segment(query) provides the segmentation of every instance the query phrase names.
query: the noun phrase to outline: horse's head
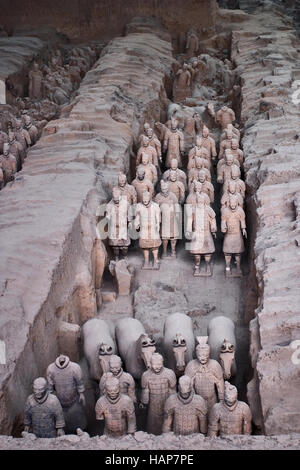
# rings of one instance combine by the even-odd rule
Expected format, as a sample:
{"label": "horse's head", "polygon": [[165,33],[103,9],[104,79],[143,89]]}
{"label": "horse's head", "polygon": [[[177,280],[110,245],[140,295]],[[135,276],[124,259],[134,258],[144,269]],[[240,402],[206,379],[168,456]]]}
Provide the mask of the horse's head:
{"label": "horse's head", "polygon": [[145,365],[147,369],[151,367],[151,360],[152,354],[156,351],[155,340],[151,335],[146,334],[142,334],[139,338],[140,356]]}
{"label": "horse's head", "polygon": [[229,380],[231,376],[231,371],[235,355],[235,347],[231,342],[226,339],[224,339],[220,349],[220,353],[219,357],[221,365],[223,369],[224,378],[225,380]]}
{"label": "horse's head", "polygon": [[179,373],[183,373],[185,369],[186,363],[185,358],[187,349],[186,345],[186,341],[182,334],[181,333],[177,333],[174,338],[172,343],[174,356],[175,356],[176,365],[176,369]]}
{"label": "horse's head", "polygon": [[99,361],[100,365],[100,371],[101,375],[105,373],[105,372],[109,372],[109,362],[110,358],[113,353],[113,349],[110,345],[103,343],[101,343],[99,347],[98,354]]}

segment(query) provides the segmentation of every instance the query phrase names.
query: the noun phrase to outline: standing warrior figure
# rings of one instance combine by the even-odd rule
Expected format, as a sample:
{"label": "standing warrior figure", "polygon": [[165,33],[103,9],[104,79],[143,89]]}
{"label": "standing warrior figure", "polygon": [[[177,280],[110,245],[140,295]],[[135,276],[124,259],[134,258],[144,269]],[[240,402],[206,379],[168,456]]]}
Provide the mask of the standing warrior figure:
{"label": "standing warrior figure", "polygon": [[135,382],[132,376],[128,373],[123,371],[122,365],[122,361],[120,357],[116,355],[112,355],[109,360],[109,367],[110,371],[103,374],[100,381],[99,385],[100,391],[100,395],[105,395],[105,389],[107,380],[112,377],[116,377],[119,381],[120,385],[120,393],[130,397],[135,404],[137,400],[135,392]]}
{"label": "standing warrior figure", "polygon": [[220,364],[216,360],[210,359],[210,347],[207,343],[208,337],[196,337],[199,343],[196,348],[196,354],[197,358],[189,362],[185,370],[185,375],[187,375],[193,379],[194,388],[196,393],[201,396],[207,401],[208,412],[218,400],[222,401],[224,398],[224,387],[223,370]]}
{"label": "standing warrior figure", "polygon": [[163,146],[164,151],[167,151],[165,166],[170,169],[172,159],[175,158],[178,160],[178,166],[181,167],[182,165],[182,160],[181,158],[184,152],[184,138],[182,132],[178,128],[178,120],[172,120],[171,124],[171,128],[165,135]]}
{"label": "standing warrior figure", "polygon": [[34,435],[39,438],[51,438],[64,435],[65,422],[62,408],[58,398],[49,392],[46,378],[40,377],[33,381],[33,394],[28,397],[25,407],[24,428],[24,432],[30,432],[31,428]]}
{"label": "standing warrior figure", "polygon": [[147,433],[158,435],[162,433],[162,429],[164,417],[164,409],[165,403],[168,397],[176,392],[176,377],[174,371],[163,366],[163,358],[159,353],[154,353],[151,358],[151,368],[144,372],[141,379],[142,394],[141,395],[141,406],[148,405],[147,420]]}
{"label": "standing warrior figure", "polygon": [[[186,200],[186,204],[189,205],[196,206],[197,202],[197,195],[203,194],[205,202],[206,205],[210,205],[210,201],[209,197],[206,193],[206,192],[202,191],[202,186],[203,186],[201,182],[197,180],[195,180],[191,183],[190,188],[190,192]],[[189,211],[190,209],[187,205],[186,209],[187,213],[187,216],[192,214]]]}
{"label": "standing warrior figure", "polygon": [[213,437],[217,436],[238,435],[251,435],[251,422],[252,418],[249,406],[244,402],[237,400],[237,388],[226,381],[225,386],[224,402],[216,403],[212,408],[209,415],[209,419],[208,436]]}
{"label": "standing warrior figure", "polygon": [[48,366],[47,371],[47,379],[49,386],[49,392],[52,393],[54,392],[59,400],[63,410],[68,432],[74,432],[79,426],[82,430],[86,427],[87,423],[84,409],[85,403],[84,393],[85,389],[83,382],[82,370],[77,363],[70,361],[69,357],[61,354],[55,361]]}
{"label": "standing warrior figure", "polygon": [[175,77],[173,85],[173,98],[174,102],[181,102],[185,100],[185,98],[190,96],[191,94],[191,74],[189,70],[188,65],[184,63],[182,68],[179,69],[176,74]]}
{"label": "standing warrior figure", "polygon": [[174,157],[171,161],[171,165],[170,169],[166,170],[163,174],[163,178],[165,181],[169,181],[170,179],[170,174],[171,170],[176,171],[177,175],[177,180],[183,183],[185,190],[187,189],[187,177],[184,171],[178,168],[178,160],[175,158]]}
{"label": "standing warrior figure", "polygon": [[4,183],[6,184],[14,179],[14,174],[16,173],[17,169],[17,161],[15,157],[10,153],[10,146],[8,143],[4,143],[3,148],[3,155],[0,156],[0,168],[2,169],[4,178]]}
{"label": "standing warrior figure", "polygon": [[221,142],[226,139],[227,135],[227,130],[231,131],[233,133],[234,139],[238,140],[239,143],[240,141],[240,131],[236,128],[238,127],[233,126],[233,124],[228,124],[226,128],[224,130],[221,135],[220,142]]}
{"label": "standing warrior figure", "polygon": [[199,49],[199,40],[194,30],[190,30],[187,35],[186,48],[186,54],[188,58],[190,58],[196,56]]}
{"label": "standing warrior figure", "polygon": [[208,164],[207,159],[199,157],[195,157],[197,158],[191,160],[190,163],[194,163],[194,166],[191,166],[188,170],[188,179],[189,189],[190,191],[190,186],[194,179],[198,180],[198,174],[201,169],[204,173],[205,171],[206,179],[207,181],[211,182],[211,174],[208,168]]}
{"label": "standing warrior figure", "polygon": [[222,211],[221,224],[221,230],[225,235],[223,245],[223,249],[226,265],[226,269],[225,271],[226,275],[231,275],[231,268],[230,268],[232,256],[235,256],[236,270],[236,275],[241,277],[242,273],[240,265],[241,263],[241,254],[245,251],[243,236],[247,238],[245,218],[245,213],[241,206],[239,206],[237,197],[231,196],[229,200],[229,207],[227,207]]}
{"label": "standing warrior figure", "polygon": [[112,248],[114,253],[115,259],[117,262],[119,258],[120,249],[122,253],[126,258],[128,252],[128,248],[130,244],[130,240],[128,232],[128,223],[131,219],[130,208],[127,199],[123,198],[120,190],[118,187],[114,187],[112,191],[112,198],[110,202],[106,205],[106,217],[109,223],[108,234],[109,244]]}
{"label": "standing warrior figure", "polygon": [[235,158],[239,161],[240,167],[242,167],[244,160],[244,154],[242,150],[240,149],[239,148],[239,144],[238,140],[234,138],[231,143],[231,152]]}
{"label": "standing warrior figure", "polygon": [[223,130],[229,125],[227,124],[232,124],[233,121],[235,121],[235,115],[234,111],[230,108],[226,106],[222,106],[222,107],[216,114],[216,122],[218,122],[221,126],[222,130]]}
{"label": "standing warrior figure", "polygon": [[164,414],[163,433],[169,432],[173,431],[175,435],[188,435],[198,433],[207,434],[207,405],[205,399],[194,393],[192,379],[186,375],[179,378],[178,393],[170,396],[166,401],[164,409]]}
{"label": "standing warrior figure", "polygon": [[16,138],[22,145],[24,149],[25,149],[31,145],[31,141],[30,136],[27,130],[22,127],[22,123],[21,119],[15,119],[15,128],[14,130]]}
{"label": "standing warrior figure", "polygon": [[231,195],[232,196],[236,196],[238,205],[243,208],[244,199],[238,190],[238,186],[237,182],[231,179],[227,181],[228,185],[226,185],[226,191],[223,192],[223,195],[221,199],[221,212],[223,212],[226,207],[229,207],[229,203]]}
{"label": "standing warrior figure", "polygon": [[207,180],[207,175],[204,169],[201,169],[198,173],[197,177],[197,181],[199,181],[202,185],[201,192],[202,192],[206,193],[209,197],[210,201],[210,203],[213,203],[214,201],[214,187],[211,182]]}
{"label": "standing warrior figure", "polygon": [[18,171],[22,168],[23,158],[24,153],[23,152],[23,148],[21,144],[15,139],[15,135],[13,131],[9,129],[8,134],[9,152],[16,158],[17,166],[17,171]]}
{"label": "standing warrior figure", "polygon": [[163,180],[161,180],[160,184],[161,188],[161,192],[156,195],[154,200],[159,205],[161,212],[161,236],[162,240],[163,250],[162,258],[167,258],[167,253],[168,243],[170,240],[171,248],[171,257],[176,259],[176,248],[177,240],[181,238],[181,207],[178,203],[178,200],[174,193],[170,192],[169,183]]}
{"label": "standing warrior figure", "polygon": [[146,178],[144,168],[140,167],[139,167],[136,172],[136,178],[132,181],[132,185],[134,188],[137,194],[137,202],[140,203],[142,202],[143,192],[148,191],[151,195],[152,198],[154,195],[154,187],[151,181]]}
{"label": "standing warrior figure", "polygon": [[[215,251],[215,247],[212,235],[216,238],[217,227],[216,222],[216,215],[212,208],[207,204],[207,200],[203,194],[196,194],[196,205],[187,207],[187,218],[186,237],[190,240],[189,245],[189,251],[193,254],[195,259],[194,276],[212,276],[211,266],[210,264],[212,255]],[[204,256],[206,264],[206,268],[205,272],[200,271],[201,256]]]}
{"label": "standing warrior figure", "polygon": [[25,129],[29,134],[31,141],[31,145],[35,144],[38,139],[38,130],[36,126],[32,124],[32,121],[30,116],[29,115],[25,115]]}
{"label": "standing warrior figure", "polygon": [[2,124],[0,120],[0,155],[3,151],[3,144],[8,142],[8,138],[7,134],[3,131],[2,130]]}
{"label": "standing warrior figure", "polygon": [[149,156],[147,153],[143,152],[140,157],[142,157],[141,162],[137,168],[143,168],[145,172],[145,178],[149,180],[153,185],[154,187],[156,184],[158,179],[157,170],[155,166],[149,160]]}
{"label": "standing warrior figure", "polygon": [[176,171],[171,170],[169,174],[169,190],[173,193],[174,193],[179,203],[179,204],[183,204],[185,199],[185,189],[183,183],[182,183],[178,180],[178,176]]}
{"label": "standing warrior figure", "polygon": [[134,404],[130,397],[121,393],[119,380],[115,377],[110,377],[106,380],[105,389],[105,395],[100,397],[97,402],[95,407],[96,417],[97,420],[105,420],[104,434],[111,437],[121,437],[127,434],[134,434],[136,431],[136,420]]}
{"label": "standing warrior figure", "polygon": [[210,170],[211,164],[211,162],[208,150],[203,146],[202,145],[202,138],[198,136],[196,139],[196,146],[193,147],[190,151],[188,155],[188,164],[187,169],[189,170],[194,167],[195,167],[196,163],[195,162],[196,158],[201,158],[205,160],[206,160],[206,162],[205,167]]}
{"label": "standing warrior figure", "polygon": [[145,153],[149,156],[149,159],[150,163],[151,163],[157,167],[159,166],[157,153],[155,149],[150,143],[149,139],[147,136],[143,136],[142,139],[142,144],[138,151],[137,156],[136,165],[138,166],[141,162],[142,158],[142,154]]}
{"label": "standing warrior figure", "polygon": [[162,160],[161,143],[155,134],[152,128],[149,127],[146,131],[146,136],[148,137],[150,146],[152,146],[155,150],[157,154],[160,163]]}
{"label": "standing warrior figure", "polygon": [[216,148],[215,140],[211,137],[209,135],[209,129],[204,125],[202,130],[201,145],[202,146],[206,148],[209,153],[209,155],[210,161],[215,159],[217,155]]}
{"label": "standing warrior figure", "polygon": [[126,175],[122,173],[121,172],[118,176],[118,185],[117,187],[120,191],[122,197],[127,199],[129,205],[132,205],[137,203],[137,194],[135,189],[132,185],[128,184]]}
{"label": "standing warrior figure", "polygon": [[33,68],[29,73],[29,98],[32,99],[41,100],[42,98],[42,89],[43,75],[42,71],[39,70],[39,65],[35,62],[33,66]]}
{"label": "standing warrior figure", "polygon": [[138,203],[136,207],[136,216],[134,222],[135,229],[140,231],[139,241],[139,245],[143,252],[144,260],[143,269],[150,269],[149,258],[150,251],[152,252],[154,260],[153,263],[153,269],[159,269],[158,251],[161,244],[160,232],[161,212],[158,204],[150,200],[152,195],[148,192],[144,192],[142,198],[142,203]]}
{"label": "standing warrior figure", "polygon": [[227,129],[225,131],[226,135],[226,139],[222,140],[220,144],[219,156],[219,160],[224,157],[225,150],[227,149],[231,149],[232,145],[232,141],[234,138],[233,132],[231,130]]}
{"label": "standing warrior figure", "polygon": [[[143,135],[142,133],[139,137],[139,143],[140,147],[142,144],[142,140],[144,136],[147,136],[148,138],[148,131],[151,127],[149,123],[147,122],[145,122],[143,126]],[[154,139],[158,139],[157,135],[153,130],[153,137]],[[150,141],[150,138],[149,139]]]}

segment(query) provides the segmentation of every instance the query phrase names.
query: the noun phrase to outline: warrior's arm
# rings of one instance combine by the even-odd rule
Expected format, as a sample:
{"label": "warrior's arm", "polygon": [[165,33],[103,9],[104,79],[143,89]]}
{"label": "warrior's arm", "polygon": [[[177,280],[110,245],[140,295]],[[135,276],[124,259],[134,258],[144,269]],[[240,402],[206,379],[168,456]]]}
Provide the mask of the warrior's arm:
{"label": "warrior's arm", "polygon": [[53,392],[55,388],[55,385],[52,374],[51,369],[48,367],[46,374],[46,376],[48,384],[48,389],[50,393],[54,393]]}
{"label": "warrior's arm", "polygon": [[29,400],[30,399],[27,399],[25,407],[24,420],[25,431],[27,431],[28,432],[30,427],[32,423],[32,419],[31,406]]}
{"label": "warrior's arm", "polygon": [[202,434],[206,434],[207,433],[208,423],[208,412],[206,402],[203,406],[203,409],[198,409],[197,411],[199,427],[200,431]]}
{"label": "warrior's arm", "polygon": [[219,429],[219,416],[217,410],[216,405],[214,405],[211,410],[209,416],[209,418],[208,423],[209,421],[208,428],[208,437],[213,437],[217,436]]}
{"label": "warrior's arm", "polygon": [[126,411],[127,419],[127,430],[128,434],[134,434],[136,431],[136,418],[134,406],[134,405],[131,399]]}
{"label": "warrior's arm", "polygon": [[171,432],[172,430],[173,419],[174,413],[174,408],[168,405],[168,399],[165,404],[164,413],[164,419],[162,431],[164,433]]}
{"label": "warrior's arm", "polygon": [[145,405],[147,405],[149,402],[149,394],[150,396],[149,390],[148,381],[144,374],[142,376],[141,381],[141,385],[142,389],[141,394],[141,403]]}
{"label": "warrior's arm", "polygon": [[246,405],[245,408],[243,415],[243,434],[245,434],[250,435],[252,430],[251,427],[251,422],[252,418],[250,409],[248,405]]}
{"label": "warrior's arm", "polygon": [[133,378],[131,376],[129,383],[128,391],[128,395],[132,400],[135,404],[137,401],[135,389],[135,383]]}

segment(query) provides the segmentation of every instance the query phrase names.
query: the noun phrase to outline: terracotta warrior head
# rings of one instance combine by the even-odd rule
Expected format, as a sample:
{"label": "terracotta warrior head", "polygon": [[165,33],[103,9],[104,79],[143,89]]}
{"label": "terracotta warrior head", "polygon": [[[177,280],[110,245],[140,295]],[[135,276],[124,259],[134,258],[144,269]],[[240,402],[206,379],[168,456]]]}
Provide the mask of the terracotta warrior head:
{"label": "terracotta warrior head", "polygon": [[199,170],[201,169],[203,165],[202,164],[202,158],[200,157],[196,157],[195,160],[195,167],[199,169]]}
{"label": "terracotta warrior head", "polygon": [[235,211],[238,206],[238,200],[236,196],[233,195],[229,197],[229,206],[232,211]]}
{"label": "terracotta warrior head", "polygon": [[25,125],[26,127],[30,127],[32,124],[31,117],[27,114],[26,114],[24,119]]}
{"label": "terracotta warrior head", "polygon": [[163,366],[163,359],[162,355],[158,353],[154,353],[151,358],[151,369],[157,374],[162,370]]}
{"label": "terracotta warrior head", "polygon": [[151,195],[149,191],[145,191],[144,193],[143,191],[142,198],[142,202],[146,207],[149,206],[149,205],[151,201]]}
{"label": "terracotta warrior head", "polygon": [[238,396],[237,392],[237,388],[233,385],[232,385],[227,381],[225,381],[224,400],[226,404],[229,408],[234,406],[237,401]]}
{"label": "terracotta warrior head", "polygon": [[8,156],[9,154],[10,147],[8,142],[7,144],[6,141],[3,145],[3,154],[4,156]]}
{"label": "terracotta warrior head", "polygon": [[178,168],[178,160],[176,158],[172,158],[171,161],[171,170],[177,170]]}
{"label": "terracotta warrior head", "polygon": [[118,183],[119,187],[123,188],[123,186],[124,188],[127,182],[127,178],[125,174],[124,173],[120,173],[118,177]]}
{"label": "terracotta warrior head", "polygon": [[143,136],[142,142],[144,147],[148,147],[149,145],[149,138],[147,136]]}
{"label": "terracotta warrior head", "polygon": [[225,154],[225,159],[226,165],[231,166],[233,165],[234,161],[234,157],[231,152],[230,149],[226,149]]}
{"label": "terracotta warrior head", "polygon": [[145,175],[145,169],[141,167],[140,166],[137,170],[136,175],[138,180],[142,181],[143,179],[144,181]]}
{"label": "terracotta warrior head", "polygon": [[238,167],[234,166],[233,166],[231,170],[231,176],[232,180],[236,180],[240,178],[240,169]]}
{"label": "terracotta warrior head", "polygon": [[206,180],[206,174],[204,170],[202,168],[200,171],[199,169],[198,176],[198,180],[199,182],[204,183]]}
{"label": "terracotta warrior head", "polygon": [[227,128],[225,132],[226,132],[227,141],[228,140],[232,140],[233,136],[233,134],[232,130]]}
{"label": "terracotta warrior head", "polygon": [[232,180],[229,180],[228,189],[229,194],[236,194],[237,189],[237,185],[236,181]]}
{"label": "terracotta warrior head", "polygon": [[178,390],[180,397],[186,400],[193,394],[193,384],[192,380],[189,376],[183,375],[183,376],[179,378],[178,385]]}
{"label": "terracotta warrior head", "polygon": [[33,391],[34,397],[37,402],[42,402],[48,393],[48,386],[46,378],[40,377],[36,379],[35,379],[33,383]]}
{"label": "terracotta warrior head", "polygon": [[225,380],[229,380],[231,376],[231,370],[233,363],[235,355],[235,348],[233,344],[225,338],[220,349],[220,353],[219,357],[221,365],[223,369],[224,377]]}
{"label": "terracotta warrior head", "polygon": [[204,365],[209,361],[210,357],[210,347],[207,343],[208,336],[203,336],[205,337],[197,337],[198,344],[196,348],[196,355],[199,362],[203,365]]}
{"label": "terracotta warrior head", "polygon": [[196,145],[199,149],[201,147],[202,143],[202,138],[199,136],[197,136],[196,141]]}
{"label": "terracotta warrior head", "polygon": [[8,137],[9,143],[13,143],[15,140],[15,135],[13,131],[12,130],[11,128],[8,132]]}
{"label": "terracotta warrior head", "polygon": [[169,183],[167,181],[161,180],[160,185],[162,194],[167,195],[169,192]]}
{"label": "terracotta warrior head", "polygon": [[118,376],[122,369],[122,361],[120,357],[116,355],[111,355],[109,361],[109,365],[110,371],[114,376]]}
{"label": "terracotta warrior head", "polygon": [[239,143],[237,139],[232,139],[231,146],[232,149],[234,150],[238,149]]}
{"label": "terracotta warrior head", "polygon": [[118,401],[118,400],[120,396],[120,384],[119,380],[115,377],[110,377],[106,380],[105,389],[105,394],[108,400],[113,403]]}
{"label": "terracotta warrior head", "polygon": [[202,135],[205,139],[206,138],[209,136],[209,130],[204,124],[202,131]]}
{"label": "terracotta warrior head", "polygon": [[186,345],[186,341],[184,337],[181,333],[177,333],[174,338],[173,341],[173,352],[175,357],[176,365],[176,370],[179,372],[183,372],[185,368],[186,364],[186,362],[185,358],[187,349]]}
{"label": "terracotta warrior head", "polygon": [[172,118],[171,121],[171,128],[173,131],[177,130],[178,126],[178,122],[177,120]]}
{"label": "terracotta warrior head", "polygon": [[145,122],[143,127],[145,135],[146,134],[147,134],[148,129],[150,128],[150,124],[147,122]]}
{"label": "terracotta warrior head", "polygon": [[149,127],[146,131],[146,134],[150,140],[152,138],[154,133],[153,129]]}
{"label": "terracotta warrior head", "polygon": [[194,180],[193,183],[194,192],[198,194],[200,194],[202,190],[202,183],[200,181]]}
{"label": "terracotta warrior head", "polygon": [[149,162],[149,155],[147,153],[143,152],[142,155],[142,163],[143,165],[147,165]]}
{"label": "terracotta warrior head", "polygon": [[177,181],[177,172],[173,170],[171,170],[169,174],[170,181],[173,182]]}
{"label": "terracotta warrior head", "polygon": [[121,199],[121,192],[119,188],[118,187],[114,187],[112,191],[112,197],[113,201],[115,204],[119,204],[119,203]]}

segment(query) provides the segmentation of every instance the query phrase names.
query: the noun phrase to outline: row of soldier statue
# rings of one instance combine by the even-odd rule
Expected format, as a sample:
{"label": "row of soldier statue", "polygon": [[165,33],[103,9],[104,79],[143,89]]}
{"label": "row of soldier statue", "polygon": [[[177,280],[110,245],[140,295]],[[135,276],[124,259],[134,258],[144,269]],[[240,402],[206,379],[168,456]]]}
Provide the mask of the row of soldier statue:
{"label": "row of soldier statue", "polygon": [[1,120],[0,123],[0,189],[2,189],[6,184],[14,179],[15,173],[21,169],[27,155],[27,151],[30,146],[36,143],[38,136],[38,129],[33,123],[31,118],[28,114],[24,114],[23,119],[16,118],[14,122],[10,122],[6,132],[2,130]]}
{"label": "row of soldier statue", "polygon": [[[105,421],[104,434],[113,437],[120,437],[126,434],[133,434],[137,431],[136,418],[136,409],[147,409],[147,432],[156,435],[172,431],[176,434],[185,435],[200,433],[210,436],[237,434],[251,434],[251,410],[245,402],[238,401],[237,390],[235,386],[224,380],[222,368],[218,362],[210,358],[210,347],[206,342],[207,337],[200,337],[196,350],[196,359],[192,359],[186,366],[184,374],[177,380],[174,371],[164,366],[163,356],[155,351],[151,356],[149,369],[141,375],[141,391],[139,404],[137,400],[134,377],[123,370],[121,357],[111,354],[109,361],[109,370],[102,375],[99,385],[99,396],[95,408],[96,419]],[[81,433],[86,426],[84,386],[81,368],[64,355],[60,355],[47,369],[47,380],[41,377],[35,380],[33,386],[33,394],[28,397],[25,408],[25,432],[31,432],[38,437],[54,437],[64,434],[64,427],[69,432]]]}
{"label": "row of soldier statue", "polygon": [[[158,251],[161,244],[163,245],[162,258],[167,257],[169,240],[171,245],[171,257],[176,257],[176,246],[178,239],[182,238],[182,212],[181,205],[185,203],[185,238],[191,242],[186,247],[195,257],[194,276],[208,276],[212,275],[211,258],[215,250],[213,238],[217,233],[216,215],[210,205],[214,202],[214,188],[211,182],[211,172],[217,156],[215,140],[210,135],[208,128],[204,125],[196,138],[196,145],[188,152],[187,174],[181,169],[184,152],[184,137],[176,119],[171,118],[165,125],[159,125],[162,131],[159,139],[147,122],[144,126],[144,134],[139,138],[140,146],[137,153],[136,166],[136,178],[129,185],[124,174],[119,175],[118,184],[112,191],[113,196],[106,209],[106,217],[109,222],[109,242],[117,259],[120,251],[126,256],[131,237],[136,238],[133,231],[139,231],[139,245],[144,255],[144,269],[150,269],[149,252],[153,254],[153,262],[152,269],[159,269]],[[223,106],[216,115],[216,121],[221,124],[222,131],[217,168],[217,183],[222,184],[221,213],[221,231],[225,234],[223,248],[226,264],[226,275],[232,275],[231,260],[234,254],[236,265],[235,275],[241,275],[240,263],[244,245],[243,237],[247,236],[243,203],[245,192],[245,184],[241,178],[241,169],[244,157],[239,145],[240,132],[231,124],[235,117],[233,111]],[[161,176],[162,150],[166,153],[164,164],[167,169]],[[205,269],[199,270],[202,255],[206,262]],[[214,113],[213,107],[209,112]]]}

